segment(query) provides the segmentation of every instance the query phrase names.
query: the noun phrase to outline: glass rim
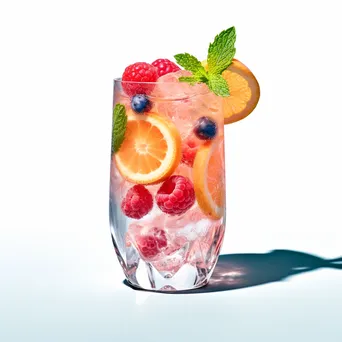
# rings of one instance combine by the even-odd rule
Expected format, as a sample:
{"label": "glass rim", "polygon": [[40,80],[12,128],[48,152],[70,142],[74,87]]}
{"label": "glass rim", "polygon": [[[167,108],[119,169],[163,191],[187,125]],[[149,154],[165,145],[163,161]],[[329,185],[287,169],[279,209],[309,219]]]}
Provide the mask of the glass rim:
{"label": "glass rim", "polygon": [[[133,81],[123,81],[122,78],[118,77],[119,78],[114,78],[114,82],[119,83],[135,84],[152,85],[160,84],[160,82],[149,82]],[[175,84],[175,82],[161,82],[164,84]]]}
{"label": "glass rim", "polygon": [[[173,97],[172,95],[170,96],[161,97],[157,96],[149,95],[149,97],[153,98],[157,98],[165,100],[182,100],[187,98],[191,98],[195,96],[207,95],[207,94],[211,93],[210,89],[207,87],[199,90],[198,92],[194,92],[190,94],[185,93],[183,94],[178,94]],[[128,81],[122,81],[122,78],[115,78],[113,79],[114,83],[114,87],[116,83],[117,84],[132,84],[149,85],[153,85],[155,86],[159,84],[168,85],[174,85],[177,83],[173,82],[161,82],[163,83],[157,82],[148,82]]]}

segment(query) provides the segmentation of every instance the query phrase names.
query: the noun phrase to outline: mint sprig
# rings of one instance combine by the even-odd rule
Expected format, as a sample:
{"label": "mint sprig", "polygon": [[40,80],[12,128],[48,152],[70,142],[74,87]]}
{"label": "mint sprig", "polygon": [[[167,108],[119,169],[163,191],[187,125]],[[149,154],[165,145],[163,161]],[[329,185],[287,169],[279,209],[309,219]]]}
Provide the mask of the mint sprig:
{"label": "mint sprig", "polygon": [[188,77],[181,76],[183,77],[179,77],[179,81],[182,82],[186,82],[191,84],[192,85],[196,84],[196,83],[200,81],[195,77],[194,76]]}
{"label": "mint sprig", "polygon": [[127,119],[126,110],[124,105],[117,103],[113,111],[113,118],[112,139],[112,154],[118,152],[123,142],[125,135],[127,123]]}
{"label": "mint sprig", "polygon": [[223,97],[229,96],[229,90],[227,82],[223,77],[221,74],[213,74],[209,73],[209,78],[208,85],[209,89],[215,93],[217,95]]}
{"label": "mint sprig", "polygon": [[195,57],[187,53],[182,53],[184,54],[178,54],[174,56],[178,64],[179,64],[187,70],[192,72],[194,74],[201,74],[206,75],[206,72],[203,66],[199,60]]}
{"label": "mint sprig", "polygon": [[234,57],[236,50],[234,46],[236,40],[236,36],[235,27],[232,27],[222,32],[214,38],[214,42],[209,45],[207,61],[208,65],[208,72],[215,74],[221,74],[231,63]]}
{"label": "mint sprig", "polygon": [[229,96],[229,88],[227,82],[221,75],[232,62],[236,51],[235,46],[236,36],[235,27],[231,27],[215,37],[214,42],[209,45],[207,58],[208,70],[206,70],[197,58],[187,53],[174,55],[177,63],[187,70],[192,72],[193,76],[187,77],[180,77],[178,81],[190,83],[192,85],[198,83],[204,83],[208,85],[209,89],[219,96],[225,97]]}

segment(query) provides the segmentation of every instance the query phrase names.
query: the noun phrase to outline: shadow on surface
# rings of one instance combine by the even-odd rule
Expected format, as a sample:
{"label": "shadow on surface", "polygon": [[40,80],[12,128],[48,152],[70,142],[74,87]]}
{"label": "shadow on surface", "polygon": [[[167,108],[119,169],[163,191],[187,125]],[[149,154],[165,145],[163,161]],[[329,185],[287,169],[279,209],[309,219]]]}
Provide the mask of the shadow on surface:
{"label": "shadow on surface", "polygon": [[[323,268],[332,268],[342,270],[342,257],[328,260],[320,257],[301,252],[289,250],[276,250],[263,254],[235,254],[221,255],[208,285],[199,289],[176,292],[175,294],[205,293],[212,292],[225,291],[255,286],[283,280],[290,276]],[[132,287],[125,279],[124,284],[127,286]]]}

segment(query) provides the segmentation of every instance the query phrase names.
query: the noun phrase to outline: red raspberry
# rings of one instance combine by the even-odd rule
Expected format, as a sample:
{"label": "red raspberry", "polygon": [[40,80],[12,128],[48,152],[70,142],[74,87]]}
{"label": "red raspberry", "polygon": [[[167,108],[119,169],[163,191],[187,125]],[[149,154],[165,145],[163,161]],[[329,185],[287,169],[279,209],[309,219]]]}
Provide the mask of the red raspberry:
{"label": "red raspberry", "polygon": [[167,59],[158,59],[152,63],[153,66],[157,68],[157,72],[159,77],[169,73],[179,71],[180,69],[176,64],[171,61]]}
{"label": "red raspberry", "polygon": [[182,157],[181,162],[189,166],[189,167],[193,167],[194,160],[199,147],[202,143],[200,140],[195,137],[191,136],[187,138],[182,142]]}
{"label": "red raspberry", "polygon": [[138,83],[127,83],[130,82],[156,82],[158,75],[156,68],[150,64],[143,62],[139,62],[131,65],[126,68],[122,76],[122,85],[123,89],[128,96],[133,96],[137,94],[150,94],[154,88],[155,84]]}
{"label": "red raspberry", "polygon": [[121,208],[125,215],[132,218],[137,219],[141,218],[151,211],[153,204],[153,200],[152,196],[148,190],[142,185],[136,185],[129,189],[126,195],[121,204]]}
{"label": "red raspberry", "polygon": [[179,215],[185,213],[194,204],[195,200],[195,194],[192,182],[187,178],[179,175],[175,175],[168,178],[162,185],[158,191],[156,196],[156,200],[157,204],[162,211],[171,215]]}
{"label": "red raspberry", "polygon": [[145,235],[140,235],[136,236],[135,240],[136,240],[137,247],[141,256],[146,259],[152,259],[158,255],[161,251],[167,247],[167,239],[165,231],[159,228],[154,227]]}

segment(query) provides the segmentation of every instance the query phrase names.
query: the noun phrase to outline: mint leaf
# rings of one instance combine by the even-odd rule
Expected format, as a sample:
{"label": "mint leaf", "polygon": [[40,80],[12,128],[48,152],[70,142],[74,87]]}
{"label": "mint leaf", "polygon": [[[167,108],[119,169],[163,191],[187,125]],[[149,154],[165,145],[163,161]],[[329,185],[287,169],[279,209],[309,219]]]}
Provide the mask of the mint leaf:
{"label": "mint leaf", "polygon": [[192,85],[196,84],[198,81],[198,79],[197,78],[193,76],[189,77],[185,77],[181,76],[183,77],[179,77],[179,81],[182,82],[186,82]]}
{"label": "mint leaf", "polygon": [[199,60],[195,57],[187,53],[182,53],[184,54],[178,54],[174,56],[178,64],[182,66],[185,69],[192,72],[193,74],[197,74],[198,73],[203,75],[207,74],[204,68]]}
{"label": "mint leaf", "polygon": [[208,75],[204,76],[202,74],[196,73],[192,76],[187,77],[183,77],[185,76],[179,77],[179,81],[182,82],[186,82],[191,84],[192,85],[196,84],[197,83],[208,83]]}
{"label": "mint leaf", "polygon": [[234,57],[236,50],[234,46],[236,40],[236,36],[235,27],[232,27],[222,32],[214,38],[214,42],[209,45],[207,61],[208,65],[208,70],[209,74],[221,74],[231,63]]}
{"label": "mint leaf", "polygon": [[118,152],[121,146],[124,139],[126,130],[127,122],[127,118],[125,106],[121,104],[116,104],[116,105],[113,111],[113,118],[112,139],[112,154]]}
{"label": "mint leaf", "polygon": [[209,79],[208,86],[210,90],[214,92],[217,96],[225,97],[229,96],[229,90],[227,82],[220,74],[209,74]]}
{"label": "mint leaf", "polygon": [[236,50],[234,46],[236,39],[235,27],[231,27],[215,37],[214,42],[209,45],[207,61],[208,66],[207,70],[203,67],[200,61],[195,57],[187,53],[179,54],[174,56],[178,64],[182,66],[185,70],[191,71],[193,75],[189,77],[179,77],[179,82],[186,82],[192,85],[196,83],[204,83],[208,85],[209,89],[219,96],[224,97],[229,96],[229,88],[226,80],[221,75],[227,68],[231,64],[235,54]]}

